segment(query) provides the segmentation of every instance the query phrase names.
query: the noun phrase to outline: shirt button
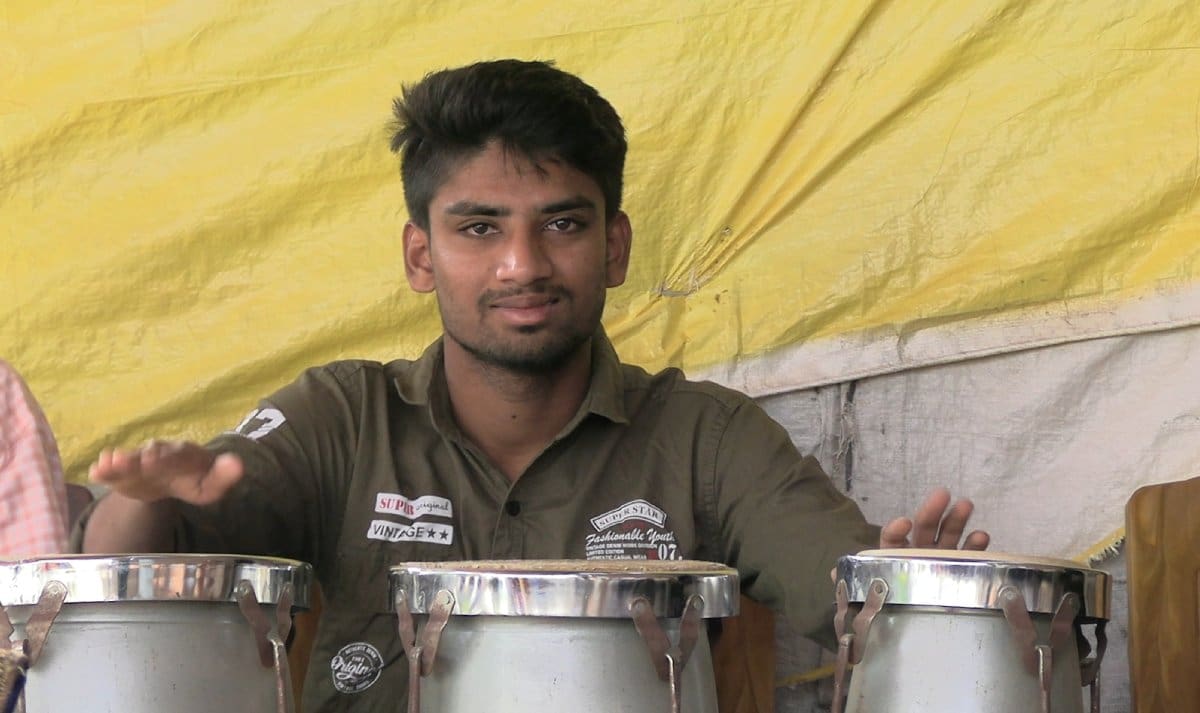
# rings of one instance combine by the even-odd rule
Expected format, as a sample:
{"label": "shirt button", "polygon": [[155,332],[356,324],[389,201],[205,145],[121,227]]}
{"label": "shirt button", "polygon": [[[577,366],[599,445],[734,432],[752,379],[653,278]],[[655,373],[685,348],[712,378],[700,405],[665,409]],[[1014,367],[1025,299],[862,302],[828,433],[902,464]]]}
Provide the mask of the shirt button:
{"label": "shirt button", "polygon": [[506,502],[505,509],[507,514],[514,517],[520,514],[521,506],[519,502],[514,500]]}

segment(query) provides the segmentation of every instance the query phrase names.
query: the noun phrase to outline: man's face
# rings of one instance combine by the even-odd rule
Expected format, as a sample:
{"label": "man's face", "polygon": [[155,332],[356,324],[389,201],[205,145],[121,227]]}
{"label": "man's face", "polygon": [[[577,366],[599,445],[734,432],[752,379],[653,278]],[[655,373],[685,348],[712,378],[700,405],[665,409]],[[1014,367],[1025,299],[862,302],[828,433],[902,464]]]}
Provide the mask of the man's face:
{"label": "man's face", "polygon": [[599,326],[607,288],[624,282],[631,236],[628,218],[623,213],[606,222],[604,198],[595,180],[559,161],[548,159],[535,164],[527,158],[506,151],[494,141],[476,156],[464,161],[432,197],[428,232],[409,222],[404,231],[406,271],[411,287],[420,292],[436,292],[448,349],[461,349],[480,362],[513,371],[532,373],[556,368],[579,351]]}

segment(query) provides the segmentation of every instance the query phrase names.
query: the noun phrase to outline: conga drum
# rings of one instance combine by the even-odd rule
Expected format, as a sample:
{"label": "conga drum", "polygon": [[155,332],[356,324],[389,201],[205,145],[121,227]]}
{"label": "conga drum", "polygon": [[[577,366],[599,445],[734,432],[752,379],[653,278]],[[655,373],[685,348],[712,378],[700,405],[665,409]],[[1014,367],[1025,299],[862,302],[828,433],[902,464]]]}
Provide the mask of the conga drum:
{"label": "conga drum", "polygon": [[20,708],[20,680],[24,674],[23,696],[26,713],[59,713],[70,710],[117,711],[124,713],[209,713],[213,711],[289,713],[293,708],[285,647],[294,608],[306,608],[312,573],[309,565],[291,560],[234,556],[156,555],[72,556],[24,560],[0,565],[0,627],[12,646],[4,658],[6,680],[12,693],[7,706]]}
{"label": "conga drum", "polygon": [[[837,572],[835,628],[839,637],[834,710],[840,711],[848,668],[854,665],[844,709],[851,713],[886,710],[890,713],[928,713],[935,710],[963,713],[1083,713],[1082,686],[1091,686],[1091,711],[1099,711],[1098,671],[1106,643],[1104,627],[1110,615],[1111,580],[1108,574],[1067,560],[1015,556],[1001,553],[911,549],[867,551],[840,559]],[[1093,624],[1096,656],[1088,656],[1092,648],[1083,628]]]}
{"label": "conga drum", "polygon": [[409,710],[448,713],[559,711],[606,713],[717,713],[711,656],[703,619],[737,614],[739,589],[736,570],[716,564],[691,561],[560,561],[410,563],[391,568],[389,575],[399,634],[409,662]]}

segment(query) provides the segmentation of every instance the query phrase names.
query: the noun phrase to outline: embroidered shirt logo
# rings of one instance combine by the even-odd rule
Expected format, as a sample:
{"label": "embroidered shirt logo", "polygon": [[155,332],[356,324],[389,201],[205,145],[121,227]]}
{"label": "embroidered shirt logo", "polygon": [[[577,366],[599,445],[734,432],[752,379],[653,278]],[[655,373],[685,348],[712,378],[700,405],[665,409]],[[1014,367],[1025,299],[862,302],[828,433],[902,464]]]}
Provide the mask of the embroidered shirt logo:
{"label": "embroidered shirt logo", "polygon": [[671,560],[683,558],[676,535],[672,530],[666,529],[667,515],[662,509],[643,499],[637,499],[589,519],[596,532],[587,534],[584,543],[585,555],[588,560],[599,559]]}
{"label": "embroidered shirt logo", "polygon": [[366,642],[355,642],[342,647],[331,659],[331,669],[334,686],[339,692],[349,694],[362,692],[372,686],[379,678],[384,666],[383,658],[377,648]]}
{"label": "embroidered shirt logo", "polygon": [[591,519],[591,523],[598,533],[631,519],[640,519],[661,528],[665,525],[667,515],[664,511],[643,499],[638,499],[627,503]]}
{"label": "embroidered shirt logo", "polygon": [[431,495],[423,496],[410,500],[399,494],[389,493],[378,493],[376,497],[375,512],[398,515],[414,520],[426,516],[452,517],[453,511],[451,501],[446,498]]}
{"label": "embroidered shirt logo", "polygon": [[251,411],[233,431],[252,440],[257,440],[265,436],[286,422],[286,417],[277,408],[264,408]]}

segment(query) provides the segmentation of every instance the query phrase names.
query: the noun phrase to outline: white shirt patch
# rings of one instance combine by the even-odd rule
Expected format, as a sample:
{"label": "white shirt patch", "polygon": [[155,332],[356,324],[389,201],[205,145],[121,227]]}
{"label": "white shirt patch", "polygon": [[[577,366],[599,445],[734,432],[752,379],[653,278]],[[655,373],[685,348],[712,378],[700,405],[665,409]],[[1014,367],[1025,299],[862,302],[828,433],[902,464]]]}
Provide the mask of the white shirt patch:
{"label": "white shirt patch", "polygon": [[246,417],[233,431],[252,440],[257,440],[265,436],[286,422],[286,417],[276,408],[265,408],[252,411]]}
{"label": "white shirt patch", "polygon": [[405,524],[384,520],[372,520],[367,530],[367,538],[389,542],[421,542],[434,544],[449,545],[453,543],[454,527],[447,524],[418,522],[411,524]]}
{"label": "white shirt patch", "polygon": [[631,519],[639,519],[662,528],[666,521],[666,513],[656,506],[643,499],[638,499],[627,503],[607,512],[592,518],[591,523],[596,531],[600,532]]}
{"label": "white shirt patch", "polygon": [[596,532],[587,534],[584,541],[585,557],[589,560],[605,559],[664,560],[674,560],[683,558],[674,531],[666,529],[667,515],[662,509],[642,499],[637,499],[589,519]]}
{"label": "white shirt patch", "polygon": [[361,692],[371,687],[379,678],[384,666],[383,658],[376,647],[366,642],[355,642],[342,647],[331,659],[330,667],[335,688],[341,693],[352,694]]}
{"label": "white shirt patch", "polygon": [[402,516],[411,520],[419,519],[424,516],[433,516],[449,518],[453,516],[453,508],[449,499],[431,495],[422,496],[411,500],[399,494],[380,492],[376,497],[375,512]]}

